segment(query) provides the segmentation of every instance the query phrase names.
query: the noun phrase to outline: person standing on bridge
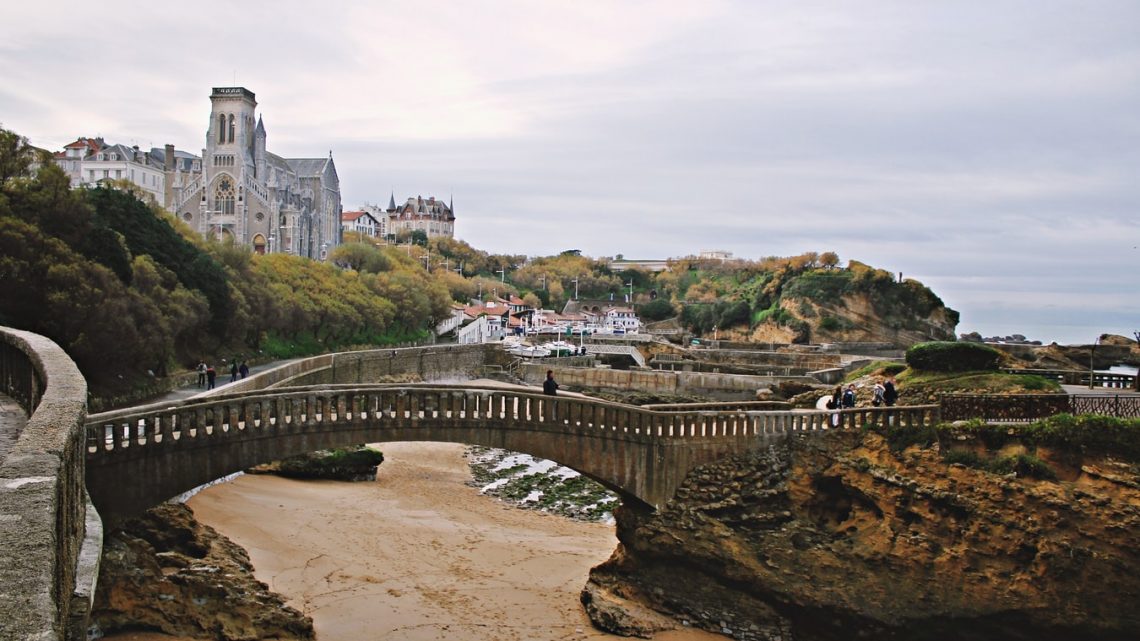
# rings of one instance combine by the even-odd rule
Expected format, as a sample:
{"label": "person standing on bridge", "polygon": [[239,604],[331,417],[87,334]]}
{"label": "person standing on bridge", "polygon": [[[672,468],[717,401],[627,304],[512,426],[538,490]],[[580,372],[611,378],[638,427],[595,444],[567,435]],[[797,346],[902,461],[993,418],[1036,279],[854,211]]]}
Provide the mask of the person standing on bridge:
{"label": "person standing on bridge", "polygon": [[249,373],[249,368],[246,361],[242,360],[239,370],[240,379],[244,379],[248,377]]}
{"label": "person standing on bridge", "polygon": [[888,408],[894,405],[898,398],[898,393],[895,386],[895,382],[893,377],[889,377],[884,384],[884,390],[883,397],[884,403]]}
{"label": "person standing on bridge", "polygon": [[206,373],[207,385],[207,389],[215,389],[216,371],[213,366],[207,366]]}
{"label": "person standing on bridge", "polygon": [[[547,370],[546,377],[543,384],[543,394],[549,396],[556,396],[559,385],[554,379],[552,370]],[[549,403],[549,420],[557,421],[557,402],[552,399]]]}
{"label": "person standing on bridge", "polygon": [[842,409],[848,409],[856,407],[856,393],[854,384],[849,384],[847,388],[842,395]]}
{"label": "person standing on bridge", "polygon": [[200,359],[196,367],[197,375],[197,387],[201,388],[206,385],[207,371],[207,367],[203,359]]}

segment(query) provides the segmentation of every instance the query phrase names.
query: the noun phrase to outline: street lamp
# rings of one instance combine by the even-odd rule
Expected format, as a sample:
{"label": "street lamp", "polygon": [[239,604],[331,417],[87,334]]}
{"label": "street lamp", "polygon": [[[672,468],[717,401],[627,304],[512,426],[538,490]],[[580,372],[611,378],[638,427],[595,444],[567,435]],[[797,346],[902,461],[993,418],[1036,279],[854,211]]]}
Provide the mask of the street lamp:
{"label": "street lamp", "polygon": [[1089,390],[1093,390],[1094,386],[1094,358],[1095,348],[1099,343],[1099,335],[1090,347],[1090,353],[1089,381],[1088,386]]}
{"label": "street lamp", "polygon": [[575,278],[571,281],[574,283],[575,287],[574,300],[578,300],[579,296],[579,279]]}
{"label": "street lamp", "polygon": [[501,282],[505,284],[505,268],[503,269],[495,270],[494,274],[495,273],[499,273],[501,276]]}

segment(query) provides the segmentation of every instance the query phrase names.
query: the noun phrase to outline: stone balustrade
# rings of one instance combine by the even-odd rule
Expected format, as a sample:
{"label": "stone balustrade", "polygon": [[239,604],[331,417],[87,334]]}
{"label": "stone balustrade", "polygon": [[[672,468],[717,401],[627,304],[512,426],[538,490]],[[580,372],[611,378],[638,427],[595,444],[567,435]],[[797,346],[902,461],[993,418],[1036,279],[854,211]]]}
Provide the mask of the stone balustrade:
{"label": "stone balustrade", "polygon": [[173,405],[124,410],[91,416],[87,428],[88,488],[98,509],[108,518],[129,515],[212,480],[258,464],[314,450],[367,442],[442,441],[501,447],[557,461],[630,498],[657,508],[668,500],[692,467],[796,434],[889,421],[901,425],[931,424],[937,420],[937,406],[826,411],[728,411],[702,410],[658,411],[576,395],[545,396],[526,389],[447,385],[322,385],[234,394],[193,400]]}
{"label": "stone balustrade", "polygon": [[101,530],[97,514],[88,509],[84,487],[83,425],[86,414],[86,382],[70,358],[52,340],[27,332],[0,327],[0,381],[4,393],[18,401],[27,418],[0,462],[0,639],[15,641],[84,639],[87,614],[91,605],[101,544]]}

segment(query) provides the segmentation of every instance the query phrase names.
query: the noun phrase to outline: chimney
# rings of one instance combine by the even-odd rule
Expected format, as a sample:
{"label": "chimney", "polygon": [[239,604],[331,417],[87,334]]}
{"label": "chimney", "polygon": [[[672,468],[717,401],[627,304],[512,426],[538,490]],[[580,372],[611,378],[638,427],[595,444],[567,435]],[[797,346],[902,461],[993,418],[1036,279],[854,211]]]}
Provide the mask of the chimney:
{"label": "chimney", "polygon": [[174,168],[175,159],[174,150],[175,150],[174,145],[170,144],[165,144],[164,164],[164,168],[168,171],[172,171]]}

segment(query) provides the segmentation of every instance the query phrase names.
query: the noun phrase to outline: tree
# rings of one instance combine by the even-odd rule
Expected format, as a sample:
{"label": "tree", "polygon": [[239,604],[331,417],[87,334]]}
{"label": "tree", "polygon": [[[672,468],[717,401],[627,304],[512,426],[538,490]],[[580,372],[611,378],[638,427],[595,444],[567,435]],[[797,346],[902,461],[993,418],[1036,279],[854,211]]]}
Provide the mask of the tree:
{"label": "tree", "polygon": [[838,266],[840,260],[838,254],[831,251],[820,254],[818,259],[820,264],[827,269],[833,269]]}

